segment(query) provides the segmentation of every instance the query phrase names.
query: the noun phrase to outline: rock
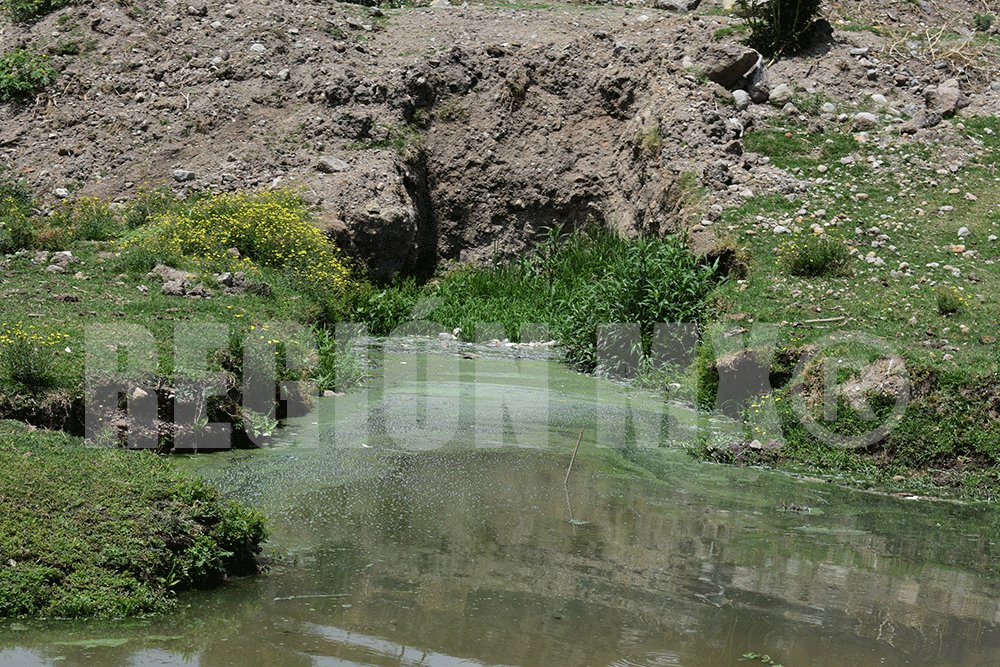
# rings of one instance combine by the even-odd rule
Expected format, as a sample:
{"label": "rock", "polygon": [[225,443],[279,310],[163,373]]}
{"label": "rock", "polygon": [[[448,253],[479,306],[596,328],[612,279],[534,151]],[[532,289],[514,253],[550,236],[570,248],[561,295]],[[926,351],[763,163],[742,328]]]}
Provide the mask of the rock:
{"label": "rock", "polygon": [[747,109],[751,102],[751,96],[745,91],[737,88],[732,94],[735,109],[738,111],[743,111]]}
{"label": "rock", "polygon": [[791,232],[789,228],[782,225],[776,225],[772,230],[774,234],[787,234]]}
{"label": "rock", "polygon": [[926,110],[918,110],[911,119],[900,125],[899,130],[900,134],[913,134],[922,129],[926,129],[936,126],[941,122],[942,118],[941,114],[937,113],[933,113]]}
{"label": "rock", "polygon": [[192,16],[203,17],[208,15],[208,9],[207,5],[203,4],[196,5],[188,5],[187,10],[188,15]]}
{"label": "rock", "polygon": [[263,53],[267,51],[267,47],[261,43],[257,42],[252,44],[249,48],[251,52],[258,53]]}
{"label": "rock", "polygon": [[144,390],[136,386],[130,395],[131,399],[136,400],[140,400],[144,398],[148,397],[149,394]]}
{"label": "rock", "polygon": [[196,176],[194,172],[189,170],[181,169],[175,169],[172,175],[174,180],[181,183],[185,182],[189,182],[194,180]]}
{"label": "rock", "polygon": [[323,173],[339,173],[349,171],[351,168],[350,164],[339,158],[331,156],[325,156],[320,158],[316,166],[317,170]]}
{"label": "rock", "polygon": [[654,6],[658,9],[673,11],[690,11],[696,9],[700,4],[702,0],[655,0]]}
{"label": "rock", "polygon": [[702,50],[696,59],[695,66],[708,79],[728,89],[732,88],[737,82],[751,74],[758,66],[762,59],[758,51],[743,45],[727,44],[712,44]]}
{"label": "rock", "polygon": [[166,282],[162,285],[161,292],[163,295],[170,296],[183,296],[187,293],[183,281],[172,280]]}
{"label": "rock", "polygon": [[873,103],[881,107],[886,106],[888,102],[887,98],[881,94],[872,94],[870,97]]}
{"label": "rock", "polygon": [[799,112],[798,108],[791,102],[787,102],[782,108],[782,112],[788,115],[797,115]]}
{"label": "rock", "polygon": [[69,197],[70,193],[68,189],[64,188],[55,188],[53,191],[53,195],[60,199],[65,199]]}
{"label": "rock", "polygon": [[771,89],[769,97],[769,102],[776,106],[782,106],[791,101],[793,94],[793,90],[789,85],[782,83]]}
{"label": "rock", "polygon": [[158,278],[164,282],[176,281],[183,282],[191,279],[195,276],[190,273],[161,264],[157,264],[147,275],[146,278]]}
{"label": "rock", "polygon": [[65,273],[65,268],[57,264],[53,264],[46,268],[46,272],[53,273]]}
{"label": "rock", "polygon": [[879,118],[877,115],[867,112],[860,112],[854,116],[852,124],[853,128],[857,130],[871,130],[878,126],[879,122]]}
{"label": "rock", "polygon": [[56,294],[52,296],[53,300],[66,303],[79,303],[81,299],[78,295],[68,294]]}
{"label": "rock", "polygon": [[766,70],[761,59],[756,68],[750,72],[747,76],[744,83],[746,89],[754,103],[761,104],[768,101],[770,94],[770,85]]}
{"label": "rock", "polygon": [[290,71],[287,69],[281,69],[277,74],[277,78],[282,81],[288,81],[290,78]]}
{"label": "rock", "polygon": [[850,49],[850,55],[858,57],[866,56],[869,52],[869,47],[856,47]]}
{"label": "rock", "polygon": [[967,227],[963,226],[958,230],[957,234],[959,238],[964,238],[968,237],[971,233]]}
{"label": "rock", "polygon": [[987,239],[990,242],[995,242],[998,240],[998,236],[996,235],[989,235]]}
{"label": "rock", "polygon": [[970,102],[961,90],[960,85],[956,79],[950,79],[935,87],[929,87],[923,91],[928,112],[939,114],[942,118],[950,118],[959,110],[968,106]]}
{"label": "rock", "polygon": [[827,114],[832,114],[836,113],[836,106],[830,102],[826,102],[821,105],[820,109],[822,113]]}

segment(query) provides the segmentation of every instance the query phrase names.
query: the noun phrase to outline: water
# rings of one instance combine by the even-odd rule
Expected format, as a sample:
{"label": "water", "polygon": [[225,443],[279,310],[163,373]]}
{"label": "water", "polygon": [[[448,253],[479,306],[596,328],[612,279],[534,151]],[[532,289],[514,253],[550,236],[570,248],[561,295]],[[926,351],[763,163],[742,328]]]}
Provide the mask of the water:
{"label": "water", "polygon": [[[764,471],[697,464],[676,448],[648,448],[661,442],[689,440],[698,420],[677,404],[664,413],[653,396],[571,373],[552,361],[423,357],[392,353],[383,360],[386,378],[363,393],[324,401],[315,413],[294,423],[272,449],[197,457],[177,462],[216,480],[227,492],[261,506],[272,517],[274,566],[266,577],[235,582],[221,591],[185,595],[176,614],[124,623],[42,622],[7,623],[0,632],[0,665],[186,665],[598,666],[737,665],[743,653],[767,654],[786,667],[834,665],[997,665],[1000,661],[999,529],[991,510],[862,494]],[[581,428],[586,436],[568,482],[564,482],[568,461]],[[624,454],[597,445],[630,443]]]}

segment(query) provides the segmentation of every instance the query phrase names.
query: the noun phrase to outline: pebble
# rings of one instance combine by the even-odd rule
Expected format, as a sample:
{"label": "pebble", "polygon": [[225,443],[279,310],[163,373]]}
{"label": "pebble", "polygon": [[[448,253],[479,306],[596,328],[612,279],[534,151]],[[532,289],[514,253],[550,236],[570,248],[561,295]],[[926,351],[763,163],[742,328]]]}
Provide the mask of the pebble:
{"label": "pebble", "polygon": [[830,102],[826,102],[821,105],[821,112],[828,114],[832,114],[836,112],[836,106]]}
{"label": "pebble", "polygon": [[182,169],[175,169],[172,174],[175,181],[180,182],[186,182],[191,181],[195,179],[195,174],[193,171]]}
{"label": "pebble", "polygon": [[751,100],[750,96],[746,91],[738,89],[732,92],[734,106],[737,111],[744,111],[749,107]]}
{"label": "pebble", "polygon": [[957,234],[959,238],[965,238],[969,236],[971,232],[970,231],[967,227],[963,226],[958,230]]}
{"label": "pebble", "polygon": [[778,234],[785,234],[790,233],[790,229],[782,225],[778,225],[773,228],[773,233]]}
{"label": "pebble", "polygon": [[998,240],[998,236],[996,235],[989,235],[987,239],[990,242],[995,242]]}
{"label": "pebble", "polygon": [[262,53],[267,50],[266,46],[260,43],[255,43],[250,46],[250,51],[257,53]]}
{"label": "pebble", "polygon": [[877,115],[867,112],[860,112],[854,116],[853,125],[856,129],[873,129],[878,125],[879,119]]}
{"label": "pebble", "polygon": [[70,193],[68,189],[64,188],[55,188],[53,191],[53,195],[60,199],[65,199],[69,197]]}

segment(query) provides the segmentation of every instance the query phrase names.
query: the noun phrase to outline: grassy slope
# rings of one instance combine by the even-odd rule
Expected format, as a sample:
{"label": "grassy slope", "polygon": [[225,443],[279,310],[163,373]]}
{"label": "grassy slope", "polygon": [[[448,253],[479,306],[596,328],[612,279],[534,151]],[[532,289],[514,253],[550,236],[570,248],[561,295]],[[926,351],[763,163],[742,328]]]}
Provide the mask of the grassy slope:
{"label": "grassy slope", "polygon": [[188,587],[215,585],[227,574],[248,574],[256,571],[254,557],[265,534],[261,515],[220,500],[217,492],[195,480],[174,473],[166,460],[150,454],[84,447],[79,441],[61,434],[28,430],[13,422],[0,422],[0,560],[0,616],[37,615],[52,617],[102,616],[117,617],[164,610],[169,606],[174,592]]}
{"label": "grassy slope", "polygon": [[[749,321],[781,323],[779,347],[793,352],[834,331],[863,331],[889,340],[905,357],[917,389],[902,424],[882,444],[863,452],[836,450],[813,440],[787,410],[782,412],[786,441],[783,466],[843,475],[849,482],[917,492],[993,498],[1000,483],[1000,378],[998,374],[1000,323],[1000,243],[987,239],[1000,233],[1000,118],[964,118],[959,141],[976,155],[973,163],[954,173],[946,168],[948,147],[877,135],[860,145],[845,126],[814,135],[792,121],[749,135],[746,147],[769,157],[774,164],[812,182],[805,194],[793,197],[759,196],[723,216],[724,232],[752,258],[747,280],[723,284],[715,295],[722,311]],[[827,235],[858,250],[848,276],[795,277],[785,272],[782,258],[803,235],[812,235],[811,224],[823,224]],[[955,290],[965,302],[961,312],[944,316],[939,312],[937,296],[940,289]],[[843,321],[795,327],[804,320],[843,316]],[[839,419],[845,431],[858,423],[857,416],[847,412]],[[792,235],[776,235],[771,231],[777,223],[793,229]],[[979,253],[970,258],[954,251],[958,244]],[[870,251],[885,262],[881,266],[863,261]],[[854,154],[856,163],[843,165],[839,159]],[[957,237],[961,226],[971,230],[968,238]],[[865,160],[870,156],[884,163],[879,167]],[[877,248],[880,233],[890,238]],[[957,276],[945,266],[961,270]]]}

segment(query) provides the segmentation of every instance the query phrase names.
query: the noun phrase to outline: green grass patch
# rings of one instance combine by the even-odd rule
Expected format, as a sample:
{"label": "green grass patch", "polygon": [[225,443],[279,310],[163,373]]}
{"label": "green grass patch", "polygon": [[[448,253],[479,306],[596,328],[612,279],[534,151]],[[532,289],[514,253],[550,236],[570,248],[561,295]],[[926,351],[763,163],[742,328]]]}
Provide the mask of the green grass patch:
{"label": "green grass patch", "polygon": [[28,22],[35,21],[56,10],[68,6],[72,0],[1,0],[0,5],[0,10],[16,22]]}
{"label": "green grass patch", "polygon": [[79,441],[61,434],[30,430],[9,421],[0,424],[0,617],[34,616],[51,617],[122,617],[164,611],[173,605],[176,592],[190,588],[218,586],[229,576],[254,574],[257,570],[256,556],[266,533],[260,513],[221,499],[217,492],[196,479],[176,474],[165,460],[151,454],[83,446]]}

